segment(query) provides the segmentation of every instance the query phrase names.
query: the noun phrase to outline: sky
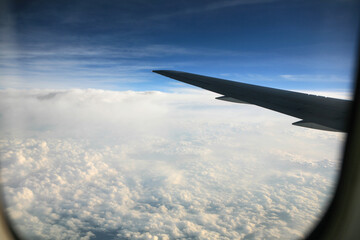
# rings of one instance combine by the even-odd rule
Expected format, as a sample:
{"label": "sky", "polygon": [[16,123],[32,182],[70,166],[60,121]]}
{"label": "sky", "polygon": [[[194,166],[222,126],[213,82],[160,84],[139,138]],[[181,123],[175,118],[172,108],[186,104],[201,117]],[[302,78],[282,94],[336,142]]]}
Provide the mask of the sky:
{"label": "sky", "polygon": [[241,0],[217,1],[36,1],[1,1],[0,14],[0,142],[1,180],[7,212],[19,234],[26,239],[295,239],[305,237],[322,215],[333,193],[341,163],[341,156],[346,134],[308,129],[290,125],[299,119],[247,104],[238,104],[214,100],[217,95],[150,72],[155,69],[179,70],[259,85],[351,99],[359,17],[359,2],[348,0],[319,1]]}
{"label": "sky", "polygon": [[0,63],[1,88],[98,88],[112,90],[166,90],[175,83],[151,73],[152,69],[168,69],[185,71],[251,83],[296,90],[310,90],[351,91],[359,15],[359,3],[355,1],[316,1],[238,0],[220,1],[105,1],[63,1],[15,1],[9,3],[8,14],[3,14],[1,41],[2,45]]}

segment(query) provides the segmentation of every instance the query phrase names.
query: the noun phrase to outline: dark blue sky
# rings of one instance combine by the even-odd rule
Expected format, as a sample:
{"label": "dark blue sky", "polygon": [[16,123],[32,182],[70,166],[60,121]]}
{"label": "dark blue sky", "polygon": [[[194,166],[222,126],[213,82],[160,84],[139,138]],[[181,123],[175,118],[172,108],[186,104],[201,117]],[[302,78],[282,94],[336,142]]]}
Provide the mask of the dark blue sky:
{"label": "dark blue sky", "polygon": [[3,27],[7,33],[1,40],[3,52],[0,62],[3,82],[1,87],[29,88],[33,87],[54,88],[98,88],[120,90],[165,90],[175,86],[173,81],[152,73],[151,69],[173,69],[275,87],[304,90],[344,91],[350,88],[354,62],[360,6],[358,1],[273,1],[269,0],[189,1],[41,1],[34,1],[14,1],[10,7],[10,16]]}

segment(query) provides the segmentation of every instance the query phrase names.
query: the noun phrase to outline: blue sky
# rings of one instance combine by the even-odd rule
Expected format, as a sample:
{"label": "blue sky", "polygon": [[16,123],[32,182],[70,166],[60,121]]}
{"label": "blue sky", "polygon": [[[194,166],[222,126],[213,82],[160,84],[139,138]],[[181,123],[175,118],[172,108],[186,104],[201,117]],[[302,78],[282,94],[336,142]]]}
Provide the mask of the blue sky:
{"label": "blue sky", "polygon": [[9,6],[9,13],[2,27],[1,47],[2,51],[0,59],[1,88],[93,88],[117,90],[158,90],[167,91],[179,85],[174,81],[152,73],[152,69],[174,69],[250,83],[288,89],[303,90],[347,91],[351,86],[351,81],[359,17],[359,3],[355,1],[313,1],[231,0],[229,1],[96,1],[19,1]]}

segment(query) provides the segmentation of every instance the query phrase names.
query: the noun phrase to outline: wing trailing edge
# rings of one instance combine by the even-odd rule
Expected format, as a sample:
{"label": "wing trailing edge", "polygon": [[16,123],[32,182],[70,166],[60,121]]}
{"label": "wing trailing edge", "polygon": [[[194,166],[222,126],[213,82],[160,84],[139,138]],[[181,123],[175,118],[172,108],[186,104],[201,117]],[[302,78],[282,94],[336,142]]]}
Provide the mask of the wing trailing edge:
{"label": "wing trailing edge", "polygon": [[239,100],[231,97],[223,96],[219,96],[221,97],[217,97],[214,99],[230,102],[239,103],[246,104],[250,104],[244,101]]}
{"label": "wing trailing edge", "polygon": [[311,122],[307,122],[307,121],[302,120],[297,122],[292,123],[292,125],[297,126],[309,128],[320,130],[331,131],[338,132],[338,130],[315,123]]}

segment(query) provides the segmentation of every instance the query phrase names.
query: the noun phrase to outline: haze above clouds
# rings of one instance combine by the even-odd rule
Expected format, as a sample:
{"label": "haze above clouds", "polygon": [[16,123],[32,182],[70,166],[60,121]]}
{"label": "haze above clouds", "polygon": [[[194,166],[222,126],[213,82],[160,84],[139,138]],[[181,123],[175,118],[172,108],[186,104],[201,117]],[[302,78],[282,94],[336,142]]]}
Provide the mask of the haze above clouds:
{"label": "haze above clouds", "polygon": [[227,103],[212,99],[218,95],[202,91],[181,88],[176,92],[119,92],[90,89],[54,90],[0,90],[2,182],[6,196],[7,210],[19,231],[29,239],[89,239],[93,238],[170,239],[178,238],[221,239],[235,238],[248,239],[292,239],[304,236],[318,218],[332,193],[336,178],[344,135],[290,126],[297,119],[249,105]]}

